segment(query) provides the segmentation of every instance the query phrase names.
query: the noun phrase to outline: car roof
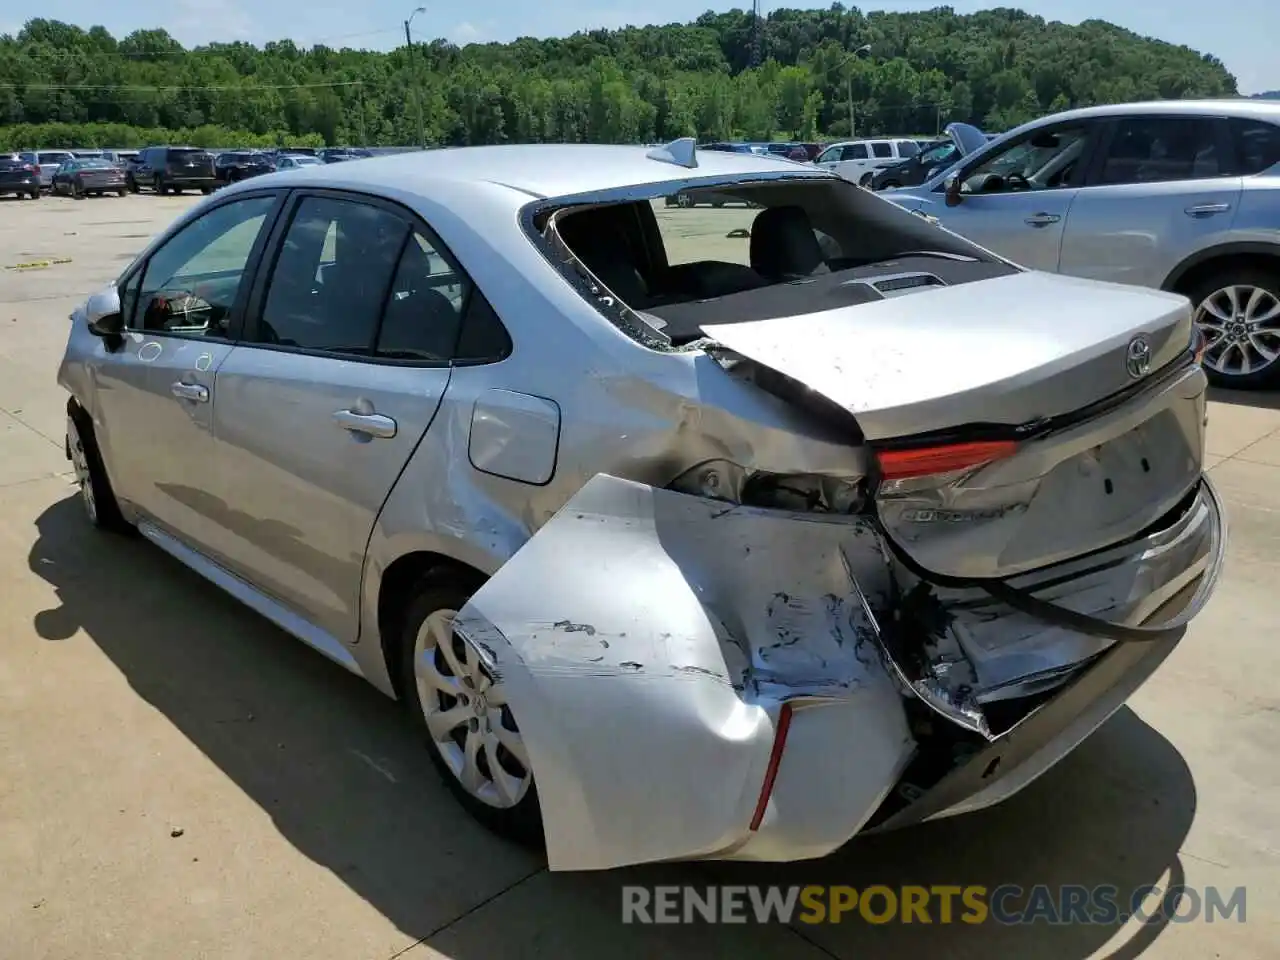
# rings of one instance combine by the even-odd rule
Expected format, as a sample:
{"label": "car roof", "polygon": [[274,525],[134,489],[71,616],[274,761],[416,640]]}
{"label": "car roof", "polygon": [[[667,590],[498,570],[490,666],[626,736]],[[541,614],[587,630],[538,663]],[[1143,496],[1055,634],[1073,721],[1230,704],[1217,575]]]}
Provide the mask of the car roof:
{"label": "car roof", "polygon": [[433,185],[496,184],[525,195],[518,203],[539,199],[670,183],[674,187],[695,180],[756,174],[831,177],[828,172],[765,155],[708,150],[698,151],[696,169],[649,157],[651,147],[578,144],[535,144],[445,148],[373,157],[358,164],[321,166],[304,171],[286,173],[280,183],[294,182],[380,192],[390,188],[431,195]]}
{"label": "car roof", "polygon": [[1024,125],[1027,129],[1040,124],[1065,120],[1116,117],[1136,114],[1207,115],[1265,119],[1274,122],[1280,122],[1280,101],[1245,98],[1228,98],[1224,99],[1150,101],[1083,107],[1043,117]]}

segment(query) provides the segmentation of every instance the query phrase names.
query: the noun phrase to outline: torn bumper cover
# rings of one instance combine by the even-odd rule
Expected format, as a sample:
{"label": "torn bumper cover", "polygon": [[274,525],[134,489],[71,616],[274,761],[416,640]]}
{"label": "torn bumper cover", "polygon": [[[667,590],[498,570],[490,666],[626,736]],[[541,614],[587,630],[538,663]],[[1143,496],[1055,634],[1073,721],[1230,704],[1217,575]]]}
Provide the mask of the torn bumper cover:
{"label": "torn bumper cover", "polygon": [[[906,803],[900,786],[925,744],[912,715],[927,707],[945,715],[911,680],[929,654],[901,656],[902,633],[884,619],[900,606],[891,554],[871,518],[822,516],[736,506],[601,475],[594,478],[474,595],[455,620],[455,630],[480,651],[503,682],[536,776],[551,869],[595,869],[670,859],[794,860],[825,855],[871,824],[892,826],[997,802],[1043,772],[1108,717],[1177,643],[1177,636],[1108,651],[1061,636],[1039,640],[1025,622],[1006,635],[1035,671],[1047,661],[1067,686],[1006,731],[985,741],[957,722],[956,738],[972,737],[968,757]],[[1164,616],[1211,571],[1192,561],[1158,614]],[[973,659],[965,668],[998,677],[1017,672],[1011,661]],[[1221,524],[1215,500],[1198,524]],[[989,626],[1006,618],[990,608],[977,617]],[[1152,613],[1141,600],[1131,616]],[[1071,677],[1063,659],[1083,669]],[[985,639],[999,649],[998,629]],[[1119,567],[1148,561],[1130,556]],[[895,642],[880,635],[879,619]]]}

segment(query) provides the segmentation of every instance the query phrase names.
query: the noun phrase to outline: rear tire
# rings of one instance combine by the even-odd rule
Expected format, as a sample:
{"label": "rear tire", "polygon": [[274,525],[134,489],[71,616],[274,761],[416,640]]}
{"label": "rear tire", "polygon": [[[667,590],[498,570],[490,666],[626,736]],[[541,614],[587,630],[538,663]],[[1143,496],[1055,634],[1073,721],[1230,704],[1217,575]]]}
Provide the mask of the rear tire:
{"label": "rear tire", "polygon": [[116,192],[118,197],[124,197],[128,192],[128,188],[122,187],[118,188]]}
{"label": "rear tire", "polygon": [[1190,285],[1185,291],[1195,309],[1195,321],[1206,339],[1203,367],[1211,383],[1227,389],[1259,389],[1280,385],[1280,269],[1245,263],[1227,266]]}
{"label": "rear tire", "polygon": [[[452,571],[436,570],[417,582],[400,623],[400,693],[411,722],[424,738],[429,756],[450,792],[473,817],[496,834],[526,846],[539,847],[544,841],[541,816],[533,774],[502,746],[490,752],[498,737],[487,733],[489,722],[503,731],[505,739],[519,741],[519,734],[509,706],[488,706],[485,694],[498,701],[495,692],[503,688],[482,665],[480,654],[447,628],[446,617],[462,608],[479,584]],[[485,720],[467,720],[443,733],[443,715],[468,702],[440,694],[429,678],[443,676],[446,682],[453,682],[461,672],[462,678],[458,688],[461,697],[475,699],[477,691]],[[454,766],[471,753],[480,772],[480,786],[474,790],[465,785]],[[522,768],[526,779],[515,803],[500,798],[495,789],[500,777],[510,784]],[[472,681],[464,670],[455,669],[454,664],[475,666],[492,685]],[[446,656],[438,647],[442,629],[452,642],[452,652]],[[438,729],[433,736],[428,714]],[[490,764],[497,764],[500,772],[493,774]]]}
{"label": "rear tire", "polygon": [[134,529],[124,518],[119,508],[97,445],[90,416],[72,399],[68,404],[66,447],[67,454],[72,463],[81,493],[81,501],[89,521],[94,527],[116,533],[131,533]]}
{"label": "rear tire", "polygon": [[30,199],[35,200],[41,199],[41,193],[39,189],[31,191],[28,195]]}
{"label": "rear tire", "polygon": [[201,188],[202,194],[207,196],[213,192],[213,187],[206,186]]}

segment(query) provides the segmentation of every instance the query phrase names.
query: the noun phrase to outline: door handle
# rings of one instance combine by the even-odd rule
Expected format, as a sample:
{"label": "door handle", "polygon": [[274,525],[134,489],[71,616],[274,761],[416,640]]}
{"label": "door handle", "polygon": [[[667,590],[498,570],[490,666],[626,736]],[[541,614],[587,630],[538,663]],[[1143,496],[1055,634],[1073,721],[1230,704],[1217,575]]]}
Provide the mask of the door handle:
{"label": "door handle", "polygon": [[1026,218],[1024,223],[1036,227],[1041,227],[1056,223],[1062,218],[1058,215],[1041,212]]}
{"label": "door handle", "polygon": [[175,397],[196,402],[209,402],[209,389],[203,385],[186,383],[178,380],[171,385],[171,392]]}
{"label": "door handle", "polygon": [[1196,218],[1202,218],[1226,212],[1231,208],[1231,204],[1223,202],[1216,203],[1207,203],[1190,206],[1183,211],[1189,216]]}
{"label": "door handle", "polygon": [[389,417],[374,413],[359,413],[348,409],[334,412],[332,418],[336,425],[352,433],[361,434],[374,438],[391,439],[397,435],[397,422]]}

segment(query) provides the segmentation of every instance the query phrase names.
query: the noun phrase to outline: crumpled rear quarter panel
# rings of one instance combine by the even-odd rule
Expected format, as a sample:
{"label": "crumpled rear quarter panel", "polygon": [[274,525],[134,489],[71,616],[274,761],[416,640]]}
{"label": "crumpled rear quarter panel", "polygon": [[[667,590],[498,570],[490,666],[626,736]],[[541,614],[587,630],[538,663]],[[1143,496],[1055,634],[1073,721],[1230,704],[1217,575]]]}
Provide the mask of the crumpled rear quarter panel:
{"label": "crumpled rear quarter panel", "polygon": [[[890,586],[880,542],[866,521],[744,508],[600,475],[593,479],[480,589],[457,617],[454,628],[479,648],[502,679],[530,756],[539,792],[551,868],[592,869],[675,858],[718,857],[789,859],[827,854],[853,836],[890,790],[914,750],[901,697],[884,667],[862,597],[884,599]],[[768,765],[780,703],[792,699],[797,707],[769,807],[757,832],[749,829]]]}

